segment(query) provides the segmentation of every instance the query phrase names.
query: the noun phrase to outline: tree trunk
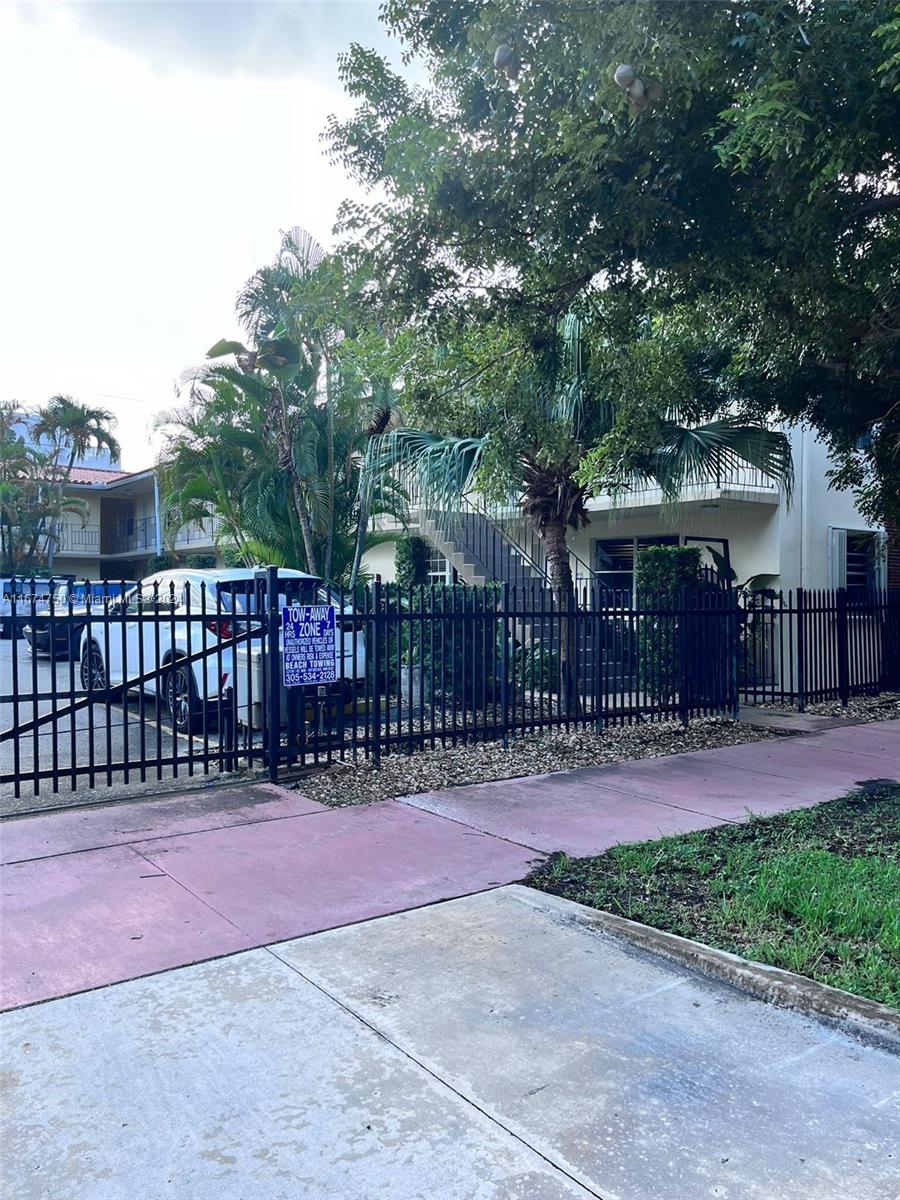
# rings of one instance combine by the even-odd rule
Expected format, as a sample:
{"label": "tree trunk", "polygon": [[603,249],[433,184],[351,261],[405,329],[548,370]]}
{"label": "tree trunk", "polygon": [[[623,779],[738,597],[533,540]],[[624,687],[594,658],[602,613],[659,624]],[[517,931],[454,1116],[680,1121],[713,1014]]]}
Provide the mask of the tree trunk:
{"label": "tree trunk", "polygon": [[349,588],[352,596],[358,580],[362,556],[364,551],[366,532],[368,524],[369,508],[368,496],[365,488],[360,488],[359,507],[354,555],[351,571]]}
{"label": "tree trunk", "polygon": [[302,488],[298,479],[294,478],[293,483],[293,492],[295,508],[300,525],[307,562],[307,571],[313,575],[319,575],[313,531],[310,519],[302,493]]}
{"label": "tree trunk", "polygon": [[575,606],[575,594],[567,543],[567,529],[563,520],[545,524],[541,532],[549,570],[551,588],[559,613],[560,699],[563,713],[569,717],[576,717],[579,712],[579,695],[577,673],[576,624],[567,614],[573,611]]}
{"label": "tree trunk", "polygon": [[279,468],[286,473],[291,483],[291,493],[301,530],[306,558],[307,573],[318,575],[317,559],[311,521],[303,493],[302,482],[297,473],[293,450],[293,441],[288,423],[286,407],[283,394],[280,387],[276,386],[274,390],[274,398],[276,402],[274,423],[277,434]]}

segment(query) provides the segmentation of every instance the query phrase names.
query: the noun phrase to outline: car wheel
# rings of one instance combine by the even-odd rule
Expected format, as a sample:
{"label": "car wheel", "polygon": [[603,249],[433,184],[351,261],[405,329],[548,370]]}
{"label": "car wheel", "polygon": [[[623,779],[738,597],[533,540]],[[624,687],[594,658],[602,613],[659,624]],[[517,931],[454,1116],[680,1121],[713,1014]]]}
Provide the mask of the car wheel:
{"label": "car wheel", "polygon": [[106,678],[105,665],[99,648],[94,642],[84,648],[81,659],[81,684],[83,689],[101,690],[106,688]]}
{"label": "car wheel", "polygon": [[190,733],[195,729],[198,718],[198,710],[193,675],[189,665],[183,662],[178,662],[168,672],[166,683],[166,699],[173,725],[179,733]]}

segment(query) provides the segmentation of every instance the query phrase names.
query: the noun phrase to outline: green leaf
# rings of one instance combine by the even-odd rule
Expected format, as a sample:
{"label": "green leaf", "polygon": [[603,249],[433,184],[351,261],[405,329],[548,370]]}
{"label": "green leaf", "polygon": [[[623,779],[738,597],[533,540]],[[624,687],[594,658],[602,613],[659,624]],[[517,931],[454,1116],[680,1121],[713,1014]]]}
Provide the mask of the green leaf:
{"label": "green leaf", "polygon": [[206,354],[206,358],[217,358],[229,355],[245,355],[249,353],[247,349],[241,342],[225,339],[221,339],[210,348]]}

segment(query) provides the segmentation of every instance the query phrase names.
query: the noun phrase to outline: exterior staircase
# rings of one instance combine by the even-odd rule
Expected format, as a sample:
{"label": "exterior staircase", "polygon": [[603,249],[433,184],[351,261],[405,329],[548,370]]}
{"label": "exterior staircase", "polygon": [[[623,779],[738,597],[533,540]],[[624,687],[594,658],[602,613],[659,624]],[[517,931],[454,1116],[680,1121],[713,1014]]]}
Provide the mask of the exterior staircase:
{"label": "exterior staircase", "polygon": [[[520,546],[504,525],[482,509],[468,504],[458,511],[438,514],[422,510],[419,514],[419,533],[444,556],[465,583],[479,587],[495,584],[507,584],[511,604],[523,615],[517,622],[516,636],[524,645],[536,645],[542,641],[540,613],[552,611],[554,603],[547,573],[539,563],[537,545]],[[598,669],[611,689],[622,691],[632,678],[632,649],[627,640],[604,621],[600,630],[580,640],[578,655],[579,687],[586,692],[592,690]],[[582,578],[582,584],[591,582]]]}
{"label": "exterior staircase", "polygon": [[522,597],[535,597],[535,607],[539,608],[542,600],[549,606],[550,589],[545,572],[524,553],[486,513],[474,509],[444,514],[421,513],[419,523],[421,535],[445,556],[460,578],[467,584],[482,587],[493,583],[506,584],[511,589],[522,589]]}

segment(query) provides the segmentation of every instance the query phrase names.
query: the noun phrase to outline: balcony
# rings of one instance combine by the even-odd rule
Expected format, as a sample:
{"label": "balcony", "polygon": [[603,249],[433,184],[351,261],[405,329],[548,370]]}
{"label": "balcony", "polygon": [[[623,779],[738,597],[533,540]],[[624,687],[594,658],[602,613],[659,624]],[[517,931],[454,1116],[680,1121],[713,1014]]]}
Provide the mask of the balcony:
{"label": "balcony", "polygon": [[[776,506],[780,503],[781,492],[778,484],[756,468],[736,465],[719,473],[685,487],[675,503],[679,505],[698,504],[713,504],[733,502]],[[659,487],[637,486],[625,493],[598,495],[589,501],[588,508],[593,511],[654,509],[668,502]]]}
{"label": "balcony", "polygon": [[110,553],[116,554],[120,553],[155,552],[157,548],[156,531],[156,522],[153,516],[126,521],[116,533],[112,539]]}
{"label": "balcony", "polygon": [[54,552],[55,556],[64,555],[91,556],[99,554],[100,546],[100,526],[95,524],[82,525],[76,522],[61,522],[55,526],[53,534]]}
{"label": "balcony", "polygon": [[197,521],[190,522],[180,527],[176,532],[173,543],[176,548],[207,547],[213,547],[222,522],[217,518],[210,517]]}

